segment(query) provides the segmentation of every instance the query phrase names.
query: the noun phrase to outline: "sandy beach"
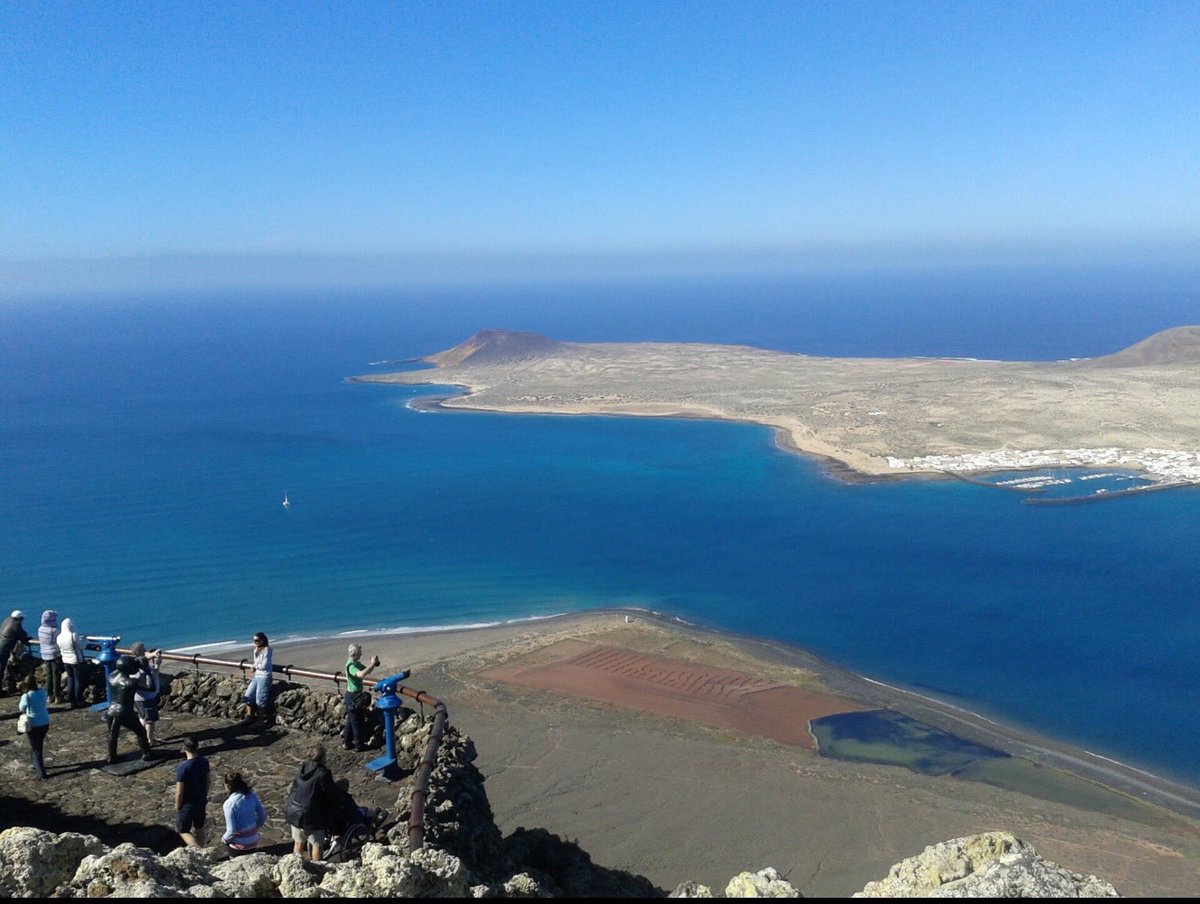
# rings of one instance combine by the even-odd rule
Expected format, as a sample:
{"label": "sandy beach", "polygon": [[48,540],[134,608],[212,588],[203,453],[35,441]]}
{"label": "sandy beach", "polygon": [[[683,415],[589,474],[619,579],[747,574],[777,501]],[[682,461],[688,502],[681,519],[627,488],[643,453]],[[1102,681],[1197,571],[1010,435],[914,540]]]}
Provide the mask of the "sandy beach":
{"label": "sandy beach", "polygon": [[[665,887],[688,877],[715,884],[742,869],[774,865],[807,895],[843,895],[886,873],[891,864],[941,840],[981,831],[1006,829],[1031,842],[1047,858],[1109,878],[1124,895],[1191,894],[1200,877],[1200,793],[1001,725],[953,706],[853,675],[793,647],[695,628],[639,611],[608,610],[478,629],[411,634],[369,634],[277,645],[276,660],[329,671],[341,668],[351,638],[382,659],[381,674],[412,667],[410,684],[446,701],[452,721],[475,740],[496,820],[503,830],[538,826],[578,841],[599,863],[644,874]],[[818,755],[806,722],[826,713],[889,708],[961,738],[1006,752],[1001,781],[924,774],[900,767],[833,759]]]}

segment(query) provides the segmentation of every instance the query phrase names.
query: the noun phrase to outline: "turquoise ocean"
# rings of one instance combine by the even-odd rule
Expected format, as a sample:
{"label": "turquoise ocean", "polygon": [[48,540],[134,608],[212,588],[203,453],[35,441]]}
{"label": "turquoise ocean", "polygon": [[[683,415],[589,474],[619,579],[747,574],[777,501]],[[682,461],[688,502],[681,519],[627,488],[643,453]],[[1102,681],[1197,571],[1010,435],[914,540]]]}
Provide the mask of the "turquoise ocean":
{"label": "turquoise ocean", "polygon": [[1180,273],[1101,274],[1028,271],[843,278],[574,282],[403,290],[11,299],[0,305],[0,604],[34,613],[53,607],[89,631],[169,647],[246,640],[257,629],[278,637],[489,623],[605,606],[640,606],[703,625],[791,642],[875,679],[930,693],[973,710],[1200,787],[1200,490],[1175,490],[1081,506],[1031,507],[1014,494],[951,481],[847,484],[827,476],[819,462],[779,451],[767,428],[701,421],[418,412],[405,404],[428,389],[350,384],[344,378],[454,345],[482,327],[526,329],[573,341],[716,341],[833,355],[940,355],[1047,360],[1109,353],[1170,325],[1200,322],[1200,278]]}

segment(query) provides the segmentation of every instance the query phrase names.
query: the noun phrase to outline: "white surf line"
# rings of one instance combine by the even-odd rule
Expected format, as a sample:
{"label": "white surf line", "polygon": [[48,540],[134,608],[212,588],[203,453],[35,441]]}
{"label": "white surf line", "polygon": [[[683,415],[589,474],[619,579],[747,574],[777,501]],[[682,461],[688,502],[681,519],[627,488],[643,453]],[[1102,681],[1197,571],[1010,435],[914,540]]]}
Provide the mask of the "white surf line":
{"label": "white surf line", "polygon": [[944,701],[934,697],[920,694],[910,690],[895,686],[864,676],[859,675],[863,680],[875,685],[894,691],[911,696],[924,701],[951,709],[957,712],[967,714],[998,728],[1004,728],[1003,724],[968,709]]}
{"label": "white surf line", "polygon": [[1084,749],[1084,752],[1093,757],[1115,765],[1136,773],[1161,781],[1162,778],[1150,772],[1089,750]]}

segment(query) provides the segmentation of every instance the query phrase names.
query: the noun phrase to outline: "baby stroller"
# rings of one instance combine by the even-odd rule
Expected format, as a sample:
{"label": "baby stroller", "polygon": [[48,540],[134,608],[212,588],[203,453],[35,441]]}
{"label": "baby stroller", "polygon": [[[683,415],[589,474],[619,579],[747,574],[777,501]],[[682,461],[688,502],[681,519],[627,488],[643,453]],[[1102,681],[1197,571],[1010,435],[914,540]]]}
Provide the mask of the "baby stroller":
{"label": "baby stroller", "polygon": [[344,791],[343,805],[340,810],[338,823],[329,834],[330,840],[328,850],[325,857],[328,861],[346,863],[358,858],[364,845],[370,842],[382,842],[381,833],[389,815],[388,811],[381,808],[371,808],[359,807],[348,792]]}

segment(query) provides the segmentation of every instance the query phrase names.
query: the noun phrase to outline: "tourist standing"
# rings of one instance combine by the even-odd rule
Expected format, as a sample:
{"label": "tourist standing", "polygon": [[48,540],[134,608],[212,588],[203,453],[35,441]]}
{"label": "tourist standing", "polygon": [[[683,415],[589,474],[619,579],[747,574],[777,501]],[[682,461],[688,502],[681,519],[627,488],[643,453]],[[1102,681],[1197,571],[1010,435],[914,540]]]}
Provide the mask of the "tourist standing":
{"label": "tourist standing", "polygon": [[131,654],[136,659],[143,674],[149,678],[149,689],[140,689],[136,691],[134,700],[139,720],[144,728],[149,743],[152,748],[155,743],[155,728],[159,719],[158,700],[161,685],[159,672],[162,660],[161,649],[148,658],[144,643],[138,642],[131,647]]}
{"label": "tourist standing", "polygon": [[370,674],[380,663],[378,656],[373,657],[370,665],[364,666],[361,661],[362,647],[358,644],[350,644],[345,669],[347,680],[347,690],[344,697],[347,719],[344,735],[344,748],[360,751],[366,750],[366,740],[363,723],[365,710],[371,705],[369,695],[365,695],[363,687],[363,677]]}
{"label": "tourist standing", "polygon": [[19,711],[26,716],[26,734],[31,748],[32,764],[39,779],[46,779],[48,775],[44,763],[44,742],[49,729],[50,722],[47,693],[45,689],[39,688],[36,672],[31,674],[25,679],[23,687],[24,692],[19,701]]}
{"label": "tourist standing", "polygon": [[57,642],[59,633],[57,612],[53,610],[45,610],[42,614],[38,635],[39,655],[45,667],[45,678],[49,701],[57,705],[60,701],[60,693],[62,669],[62,661]]}
{"label": "tourist standing", "polygon": [[325,763],[326,751],[322,745],[314,745],[305,752],[307,758],[300,766],[289,793],[285,809],[286,819],[291,829],[295,853],[303,858],[309,854],[314,861],[320,860],[327,841],[327,834],[341,805],[341,796]]}
{"label": "tourist standing", "polygon": [[19,610],[13,610],[10,616],[0,624],[0,695],[6,694],[5,678],[11,655],[18,643],[28,645],[32,639],[25,630],[23,625],[24,613]]}
{"label": "tourist standing", "polygon": [[84,705],[83,693],[84,689],[84,670],[86,666],[84,653],[85,643],[83,633],[77,632],[71,619],[64,617],[57,641],[58,647],[67,676],[68,694],[71,706],[77,708]]}
{"label": "tourist standing", "polygon": [[193,736],[183,740],[182,749],[186,760],[176,768],[175,808],[176,812],[176,829],[187,847],[205,847],[205,832],[207,799],[210,787],[210,768],[208,760],[200,754],[199,742]]}
{"label": "tourist standing", "polygon": [[265,633],[259,632],[253,636],[254,650],[254,674],[244,694],[245,713],[244,722],[249,723],[254,721],[257,713],[265,723],[269,719],[272,675],[273,671],[273,653]]}
{"label": "tourist standing", "polygon": [[128,655],[122,655],[118,659],[109,678],[110,700],[106,715],[108,721],[107,762],[112,765],[117,762],[116,750],[121,727],[127,728],[134,734],[142,754],[142,761],[149,761],[153,756],[143,727],[137,716],[134,697],[138,689],[149,689],[149,677],[143,674],[136,659]]}
{"label": "tourist standing", "polygon": [[226,827],[222,839],[232,854],[248,851],[257,847],[260,839],[260,831],[266,820],[266,814],[260,801],[241,773],[233,772],[226,776],[224,783],[229,794],[223,806]]}

